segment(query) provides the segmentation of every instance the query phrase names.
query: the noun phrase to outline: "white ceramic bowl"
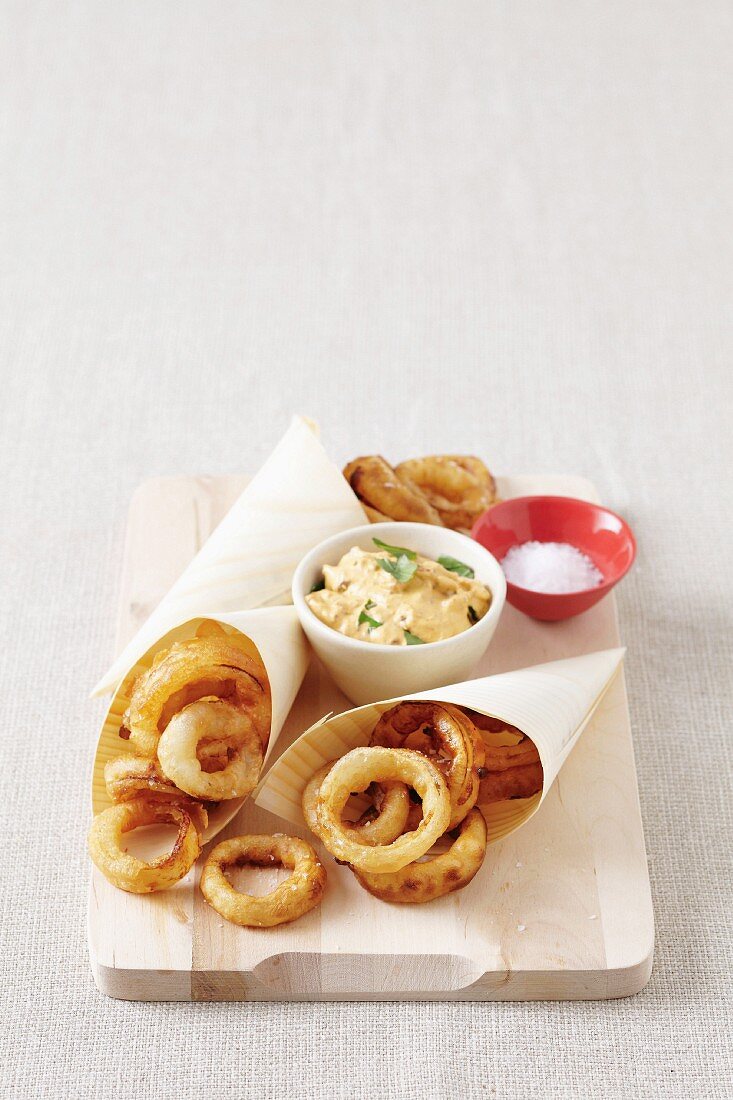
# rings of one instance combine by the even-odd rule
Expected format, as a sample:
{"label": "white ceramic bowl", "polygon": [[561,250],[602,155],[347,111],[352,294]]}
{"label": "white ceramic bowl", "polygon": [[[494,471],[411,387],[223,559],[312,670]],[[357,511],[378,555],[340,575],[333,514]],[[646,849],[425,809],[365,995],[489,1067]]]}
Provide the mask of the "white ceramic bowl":
{"label": "white ceramic bowl", "polygon": [[[301,560],[294,574],[292,589],[293,601],[302,626],[315,651],[345,695],[357,705],[405,695],[467,679],[485,651],[494,633],[505,602],[506,582],[502,569],[496,559],[476,541],[450,529],[418,523],[394,522],[364,525],[333,536],[316,546]],[[323,566],[336,564],[351,547],[374,551],[374,537],[393,545],[404,546],[434,560],[443,555],[453,556],[471,566],[477,579],[487,585],[492,593],[492,603],[486,615],[477,623],[462,633],[441,641],[415,646],[393,646],[363,641],[346,636],[326,625],[311,611],[305,599],[314,584],[321,579]]]}

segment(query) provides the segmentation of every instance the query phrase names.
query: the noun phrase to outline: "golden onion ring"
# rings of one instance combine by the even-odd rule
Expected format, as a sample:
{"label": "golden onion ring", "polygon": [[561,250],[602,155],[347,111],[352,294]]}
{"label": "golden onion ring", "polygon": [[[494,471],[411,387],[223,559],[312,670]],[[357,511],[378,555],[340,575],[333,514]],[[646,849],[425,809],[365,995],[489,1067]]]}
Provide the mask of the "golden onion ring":
{"label": "golden onion ring", "polygon": [[[344,832],[358,842],[371,845],[392,843],[405,829],[411,804],[407,787],[402,782],[386,782],[382,784],[372,784],[368,790],[378,815],[373,818],[369,810],[355,823],[341,821]],[[307,825],[314,834],[320,838],[322,831],[317,811],[317,803],[321,784],[333,765],[334,760],[316,771],[305,787],[302,798],[302,808]]]}
{"label": "golden onion ring", "polygon": [[[323,780],[317,802],[317,813],[321,828],[321,839],[328,850],[338,859],[364,870],[380,873],[397,870],[422,856],[447,829],[450,818],[450,799],[444,777],[432,761],[420,753],[410,750],[379,747],[362,747],[353,749],[335,763]],[[401,836],[388,844],[372,846],[355,840],[345,831],[341,818],[343,809],[352,793],[361,793],[373,782],[385,782],[391,780],[399,780],[415,790],[423,802],[422,818],[416,830]]]}
{"label": "golden onion ring", "polygon": [[[485,768],[490,771],[501,771],[513,767],[540,763],[539,753],[533,742],[520,729],[500,719],[461,707],[461,709],[470,719],[479,732],[485,751]],[[502,745],[493,744],[491,737],[485,735],[502,733],[516,735],[516,744]]]}
{"label": "golden onion ring", "polygon": [[448,851],[425,861],[412,863],[396,872],[385,874],[372,874],[351,868],[360,884],[373,895],[385,901],[402,904],[418,904],[425,903],[463,888],[471,881],[481,867],[485,856],[487,843],[487,830],[486,823],[480,811],[474,807],[458,828],[457,835]]}
{"label": "golden onion ring", "polygon": [[533,763],[528,765],[516,766],[501,771],[491,772],[480,781],[478,803],[482,806],[501,801],[517,798],[528,798],[542,790],[543,782],[543,769],[541,763]]}
{"label": "golden onion ring", "polygon": [[109,761],[104,767],[104,776],[107,793],[111,800],[116,803],[123,802],[142,796],[160,800],[175,801],[188,811],[199,833],[202,836],[208,826],[208,812],[204,806],[190,799],[162,774],[156,763],[145,758],[126,756]]}
{"label": "golden onion ring", "polygon": [[191,703],[203,698],[215,697],[226,701],[238,709],[247,712],[261,736],[263,750],[269,737],[271,718],[271,700],[266,672],[261,662],[247,655],[227,637],[202,637],[177,643],[157,654],[150,668],[140,676],[135,684],[120,734],[129,738],[131,745],[139,755],[155,757],[159,738],[174,715]]}
{"label": "golden onion ring", "polygon": [[467,814],[477,801],[479,779],[475,769],[475,748],[478,741],[478,734],[470,719],[456,707],[449,704],[415,701],[404,701],[385,711],[378,720],[370,739],[370,744],[411,749],[424,754],[435,763],[445,778],[451,802],[451,815],[448,828],[454,828]]}
{"label": "golden onion ring", "polygon": [[[271,836],[246,835],[223,841],[214,848],[205,861],[200,880],[200,889],[208,904],[227,920],[244,927],[271,927],[295,920],[318,905],[322,899],[327,877],[326,871],[311,845],[299,838],[281,835]],[[225,869],[250,865],[270,867],[276,864],[292,869],[292,874],[267,895],[253,896],[237,891],[225,876]]]}
{"label": "golden onion ring", "polygon": [[439,515],[422,493],[407,476],[401,477],[379,454],[356,458],[344,467],[343,474],[366,511],[370,521],[392,520],[421,522],[439,526],[443,525]]}
{"label": "golden onion ring", "polygon": [[[249,714],[222,700],[200,700],[185,707],[170,719],[158,742],[158,757],[163,774],[181,790],[194,797],[215,801],[246,797],[256,786],[263,763],[263,750],[261,738]],[[205,771],[197,755],[198,743],[204,735],[235,744],[234,755],[220,771]]]}
{"label": "golden onion ring", "polygon": [[400,478],[407,478],[426,498],[430,504],[438,513],[444,525],[454,529],[471,527],[480,514],[497,502],[496,484],[493,477],[483,462],[475,456],[447,455],[433,455],[401,462],[395,469]]}
{"label": "golden onion ring", "polygon": [[[109,807],[94,818],[88,836],[88,849],[92,860],[105,877],[118,888],[133,893],[147,893],[167,889],[185,876],[194,864],[201,850],[199,833],[188,807],[169,801],[140,796]],[[179,829],[171,851],[149,862],[142,860],[123,850],[122,835],[141,826],[161,823],[173,824]]]}

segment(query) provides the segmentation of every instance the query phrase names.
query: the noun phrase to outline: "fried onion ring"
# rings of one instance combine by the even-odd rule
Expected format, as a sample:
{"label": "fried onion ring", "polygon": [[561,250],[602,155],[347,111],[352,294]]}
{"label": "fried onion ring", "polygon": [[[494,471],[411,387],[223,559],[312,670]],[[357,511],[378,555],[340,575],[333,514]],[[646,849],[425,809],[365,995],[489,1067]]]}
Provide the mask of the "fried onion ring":
{"label": "fried onion ring", "polygon": [[491,772],[500,772],[523,766],[539,765],[540,760],[537,748],[529,738],[525,738],[514,746],[494,746],[485,743],[485,768]]}
{"label": "fried onion ring", "polygon": [[[321,841],[336,858],[364,870],[379,873],[398,870],[423,855],[446,830],[450,819],[450,799],[444,777],[434,763],[422,754],[406,749],[393,749],[381,747],[362,747],[353,749],[335,763],[323,780],[317,801],[317,812],[321,827]],[[342,811],[351,794],[363,792],[373,782],[382,782],[396,779],[415,789],[423,803],[423,816],[416,830],[401,836],[388,844],[372,846],[355,840],[345,831],[341,818]]]}
{"label": "fried onion ring", "polygon": [[423,493],[431,505],[438,513],[444,525],[451,528],[470,528],[479,515],[498,501],[494,478],[481,460],[473,456],[449,455],[435,455],[403,461],[395,469],[399,478],[406,478]]}
{"label": "fried onion ring", "polygon": [[385,901],[402,904],[418,904],[425,903],[463,888],[471,881],[482,865],[485,856],[487,843],[487,829],[483,814],[474,807],[458,827],[457,835],[448,851],[425,861],[412,863],[396,872],[385,874],[373,874],[351,868],[360,884],[371,894]]}
{"label": "fried onion ring", "polygon": [[416,701],[406,701],[397,704],[382,714],[376,724],[369,743],[387,747],[413,749],[430,758],[443,774],[448,788],[451,804],[451,815],[447,829],[452,829],[466,816],[478,798],[479,780],[475,765],[475,747],[479,736],[468,716],[453,705]]}
{"label": "fried onion ring", "polygon": [[[200,700],[185,707],[171,718],[161,736],[158,745],[158,757],[163,774],[181,790],[192,796],[215,801],[245,797],[255,788],[263,762],[263,749],[260,735],[249,714],[222,700]],[[233,756],[221,770],[204,772],[196,751],[199,742],[204,735],[234,743],[235,747]]]}
{"label": "fried onion ring", "polygon": [[[298,919],[321,902],[327,878],[326,871],[311,845],[299,838],[281,835],[271,836],[247,835],[226,840],[216,845],[205,861],[200,880],[200,889],[208,904],[228,921],[246,927],[272,927]],[[292,869],[292,874],[267,895],[253,896],[237,891],[226,878],[225,869],[250,865],[270,867],[276,864]]]}
{"label": "fried onion ring", "polygon": [[533,763],[527,765],[511,767],[503,771],[491,772],[481,780],[478,801],[481,806],[510,799],[531,797],[542,789],[543,781],[543,769],[541,763]]}
{"label": "fried onion ring", "polygon": [[157,654],[151,666],[135,683],[120,735],[129,737],[130,744],[139,755],[155,757],[159,738],[173,716],[189,704],[202,698],[213,697],[225,700],[238,709],[248,713],[261,738],[264,750],[269,736],[271,717],[271,704],[268,680],[263,664],[247,655],[227,637],[196,638],[175,644]]}
{"label": "fried onion ring", "polygon": [[[94,818],[88,836],[88,849],[92,860],[105,877],[116,887],[131,893],[147,893],[167,889],[186,875],[196,861],[201,850],[200,837],[191,813],[185,806],[165,800],[138,797],[107,808]],[[123,850],[122,839],[124,834],[138,827],[160,823],[173,823],[179,830],[171,851],[149,862],[142,860]]]}
{"label": "fried onion ring", "polygon": [[442,526],[442,521],[437,511],[429,502],[421,490],[414,485],[408,476],[400,476],[379,454],[356,458],[344,467],[343,474],[364,508],[371,522],[389,520],[410,521]]}
{"label": "fried onion ring", "polygon": [[199,833],[203,834],[208,824],[208,813],[204,806],[187,798],[175,785],[162,774],[155,762],[140,757],[126,756],[109,761],[104,767],[104,775],[107,794],[113,802],[124,802],[142,796],[161,801],[174,801],[188,811]]}
{"label": "fried onion ring", "polygon": [[[390,843],[402,834],[407,824],[411,804],[406,785],[400,782],[386,782],[382,784],[372,784],[368,789],[376,816],[372,816],[372,811],[367,810],[357,822],[341,822],[344,832],[355,841],[370,845]],[[318,797],[323,780],[333,765],[334,760],[316,771],[304,789],[302,799],[302,808],[307,825],[314,834],[320,838],[322,830],[317,811]]]}

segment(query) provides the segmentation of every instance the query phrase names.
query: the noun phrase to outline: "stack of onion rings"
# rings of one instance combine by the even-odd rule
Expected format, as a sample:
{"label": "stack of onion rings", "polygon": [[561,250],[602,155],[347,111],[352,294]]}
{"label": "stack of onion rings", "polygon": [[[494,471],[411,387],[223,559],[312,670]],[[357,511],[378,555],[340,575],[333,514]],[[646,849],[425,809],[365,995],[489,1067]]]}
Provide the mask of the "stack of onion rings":
{"label": "stack of onion rings", "polygon": [[271,707],[269,685],[264,666],[225,636],[193,638],[157,653],[150,668],[136,681],[120,733],[138,755],[157,761],[162,775],[188,796],[214,801],[247,796],[257,783],[270,733]]}
{"label": "stack of onion rings", "polygon": [[[138,892],[163,889],[185,875],[200,851],[200,839],[208,825],[208,811],[198,800],[211,802],[247,796],[257,784],[270,734],[271,702],[268,678],[262,663],[246,654],[232,639],[224,635],[193,638],[156,653],[149,669],[136,681],[119,734],[137,754],[109,761],[104,768],[106,791],[115,804],[94,819],[88,841],[94,862],[110,880],[123,889]],[[122,851],[121,834],[142,824],[169,821],[179,824],[179,837],[170,856],[146,864]]]}
{"label": "stack of onion rings", "polygon": [[[233,838],[219,843],[207,857],[201,874],[200,889],[208,904],[227,920],[240,926],[263,928],[276,926],[297,919],[321,903],[327,878],[326,871],[312,847],[300,838],[281,835],[271,836],[250,835]],[[269,867],[277,864],[292,869],[292,874],[271,892],[262,896],[252,896],[236,890],[225,876],[225,869],[240,866],[251,865]]]}
{"label": "stack of onion rings", "polygon": [[226,637],[204,637],[180,642],[157,654],[151,666],[136,682],[123,723],[122,736],[127,735],[131,746],[138,755],[152,757],[156,755],[160,737],[173,716],[195,701],[205,698],[218,698],[247,713],[261,738],[263,751],[269,737],[271,710],[269,687],[264,666]]}
{"label": "stack of onion rings", "polygon": [[390,520],[420,522],[457,529],[469,529],[478,516],[498,501],[495,479],[478,457],[467,455],[436,455],[404,461],[393,468],[381,455],[369,455],[353,459],[342,472],[360,501],[370,521],[379,522]]}

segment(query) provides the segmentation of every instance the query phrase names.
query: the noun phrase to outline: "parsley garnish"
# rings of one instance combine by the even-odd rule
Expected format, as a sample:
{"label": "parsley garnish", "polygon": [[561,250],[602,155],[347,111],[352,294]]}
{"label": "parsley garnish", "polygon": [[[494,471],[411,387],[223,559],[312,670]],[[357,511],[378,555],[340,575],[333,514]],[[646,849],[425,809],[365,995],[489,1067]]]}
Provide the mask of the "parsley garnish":
{"label": "parsley garnish", "polygon": [[378,563],[382,569],[395,578],[395,580],[402,584],[409,582],[412,578],[417,570],[417,562],[409,559],[406,555],[401,554],[394,560],[382,559],[378,559]]}
{"label": "parsley garnish", "polygon": [[371,541],[380,549],[395,557],[405,556],[409,561],[415,561],[417,556],[416,552],[412,550],[400,547],[390,545],[375,537]]}
{"label": "parsley garnish", "polygon": [[449,556],[442,556],[437,559],[439,563],[447,570],[454,572],[463,577],[470,578],[474,578],[475,574],[474,569],[459,560]]}
{"label": "parsley garnish", "polygon": [[371,633],[371,630],[382,626],[383,623],[371,617],[367,613],[367,611],[374,607],[375,603],[370,598],[366,603],[363,610],[359,613],[358,623],[360,624],[364,623],[368,624],[368,629]]}
{"label": "parsley garnish", "polygon": [[407,645],[425,644],[423,640],[417,636],[406,629],[403,629],[405,640]]}

